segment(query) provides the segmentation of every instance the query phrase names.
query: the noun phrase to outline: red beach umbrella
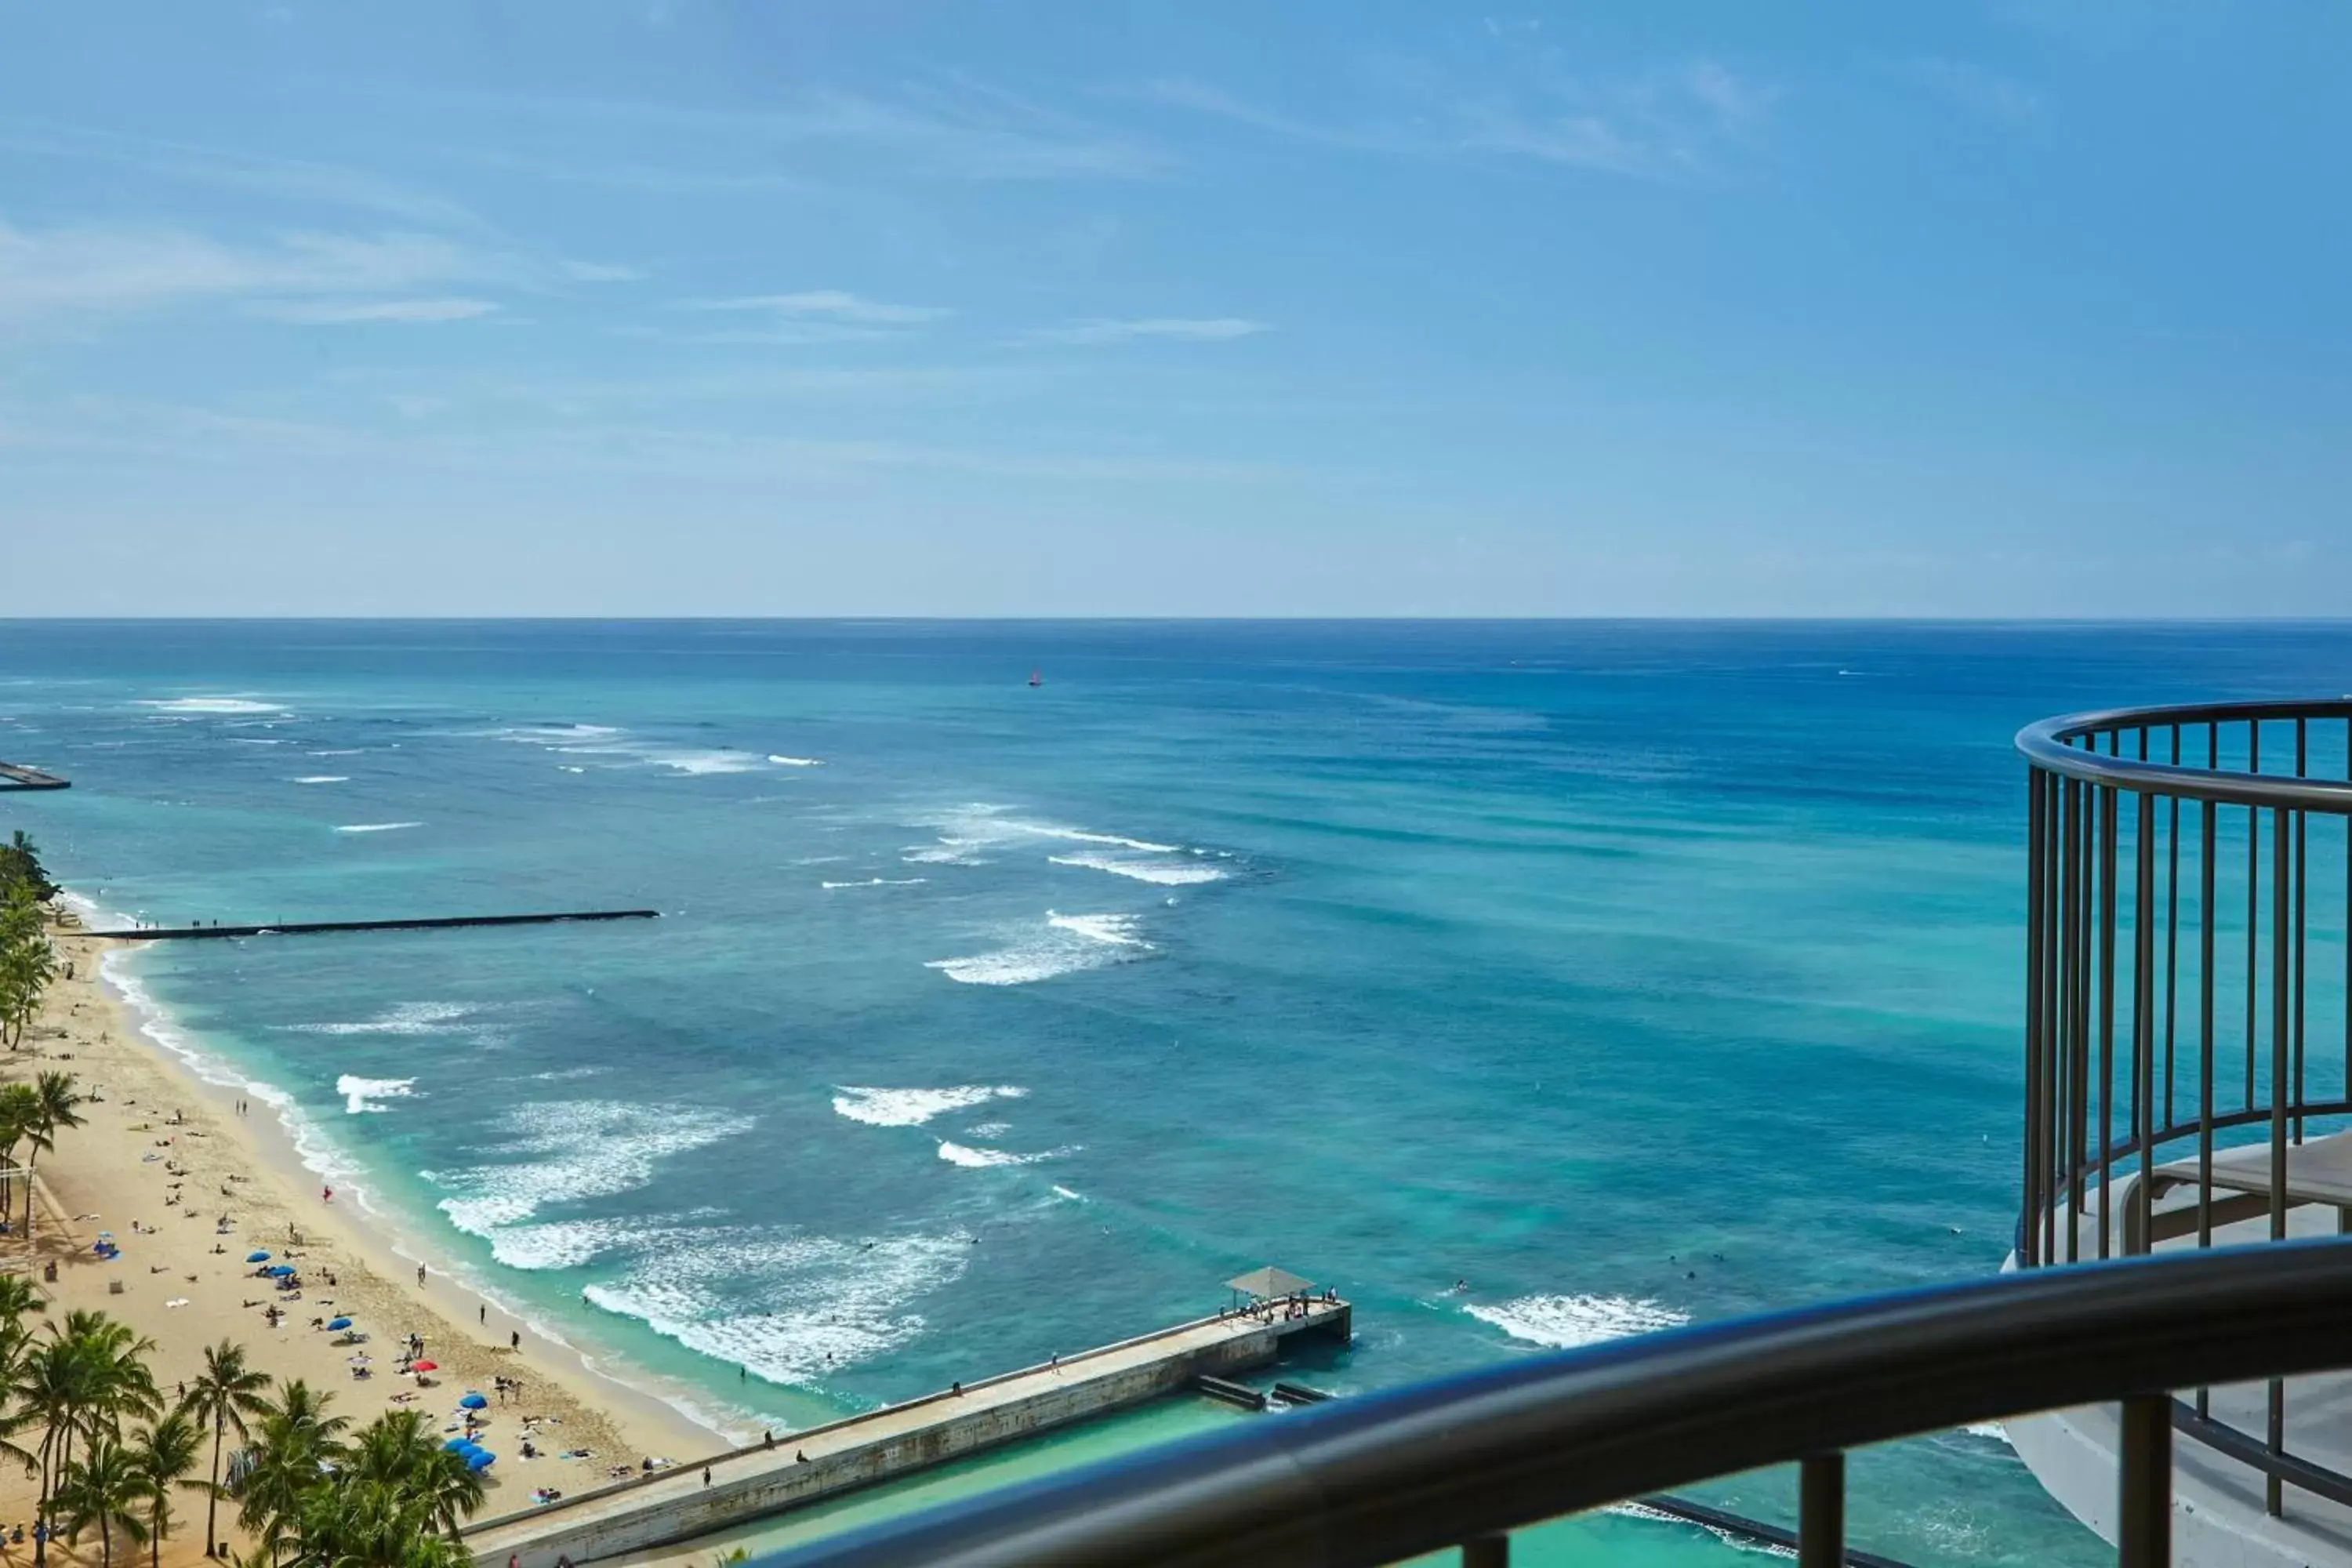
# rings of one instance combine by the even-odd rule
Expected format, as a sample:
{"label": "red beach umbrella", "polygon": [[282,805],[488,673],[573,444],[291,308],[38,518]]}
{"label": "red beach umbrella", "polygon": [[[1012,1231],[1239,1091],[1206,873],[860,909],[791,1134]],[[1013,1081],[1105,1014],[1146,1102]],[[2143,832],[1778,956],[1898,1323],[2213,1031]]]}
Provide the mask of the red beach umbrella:
{"label": "red beach umbrella", "polygon": [[414,1362],[409,1369],[413,1372],[421,1372],[427,1373],[438,1370],[436,1363],[427,1360]]}

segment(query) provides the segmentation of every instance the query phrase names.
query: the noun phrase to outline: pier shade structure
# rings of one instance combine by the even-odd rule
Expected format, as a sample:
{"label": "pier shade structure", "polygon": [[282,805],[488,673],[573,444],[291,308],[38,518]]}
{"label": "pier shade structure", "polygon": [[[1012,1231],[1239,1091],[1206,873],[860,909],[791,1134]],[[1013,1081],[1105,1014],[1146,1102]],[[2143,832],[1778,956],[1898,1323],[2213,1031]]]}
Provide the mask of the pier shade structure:
{"label": "pier shade structure", "polygon": [[685,1542],[1185,1390],[1204,1374],[1244,1373],[1276,1362],[1286,1342],[1304,1336],[1346,1343],[1351,1331],[1352,1307],[1336,1297],[1260,1301],[1136,1338],[980,1381],[740,1449],[468,1526],[463,1541],[481,1568],[556,1568]]}

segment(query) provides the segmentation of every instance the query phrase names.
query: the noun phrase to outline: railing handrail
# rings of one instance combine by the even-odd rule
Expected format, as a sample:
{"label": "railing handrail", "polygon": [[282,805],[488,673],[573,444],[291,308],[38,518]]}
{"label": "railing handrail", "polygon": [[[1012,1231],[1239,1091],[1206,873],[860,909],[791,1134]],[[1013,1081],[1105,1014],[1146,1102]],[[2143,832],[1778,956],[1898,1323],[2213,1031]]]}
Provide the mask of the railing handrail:
{"label": "railing handrail", "polygon": [[2212,724],[2352,719],[2352,698],[2320,700],[2221,702],[2091,711],[2042,720],[2022,728],[2015,738],[2015,748],[2038,768],[2096,784],[2152,795],[2226,804],[2352,815],[2352,782],[2216,769],[2102,753],[2068,743],[2086,736]]}
{"label": "railing handrail", "polygon": [[985,1494],[762,1560],[777,1568],[824,1568],[1200,1565],[1260,1559],[1328,1568],[1367,1568],[1699,1480],[1973,1423],[2185,1388],[2305,1373],[2352,1364],[2342,1318],[2352,1291],[2352,1239],[2319,1239],[2047,1268],[1654,1334],[1527,1360],[1342,1401]]}

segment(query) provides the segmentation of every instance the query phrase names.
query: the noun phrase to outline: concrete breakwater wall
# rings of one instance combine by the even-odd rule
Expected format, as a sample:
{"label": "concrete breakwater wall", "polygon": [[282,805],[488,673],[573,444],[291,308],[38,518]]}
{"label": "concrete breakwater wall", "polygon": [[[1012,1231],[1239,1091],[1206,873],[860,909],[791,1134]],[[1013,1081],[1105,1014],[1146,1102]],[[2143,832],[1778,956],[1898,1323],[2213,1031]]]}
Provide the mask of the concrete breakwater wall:
{"label": "concrete breakwater wall", "polygon": [[775,1446],[736,1450],[707,1464],[693,1464],[478,1524],[466,1531],[465,1542],[482,1568],[554,1568],[560,1558],[581,1563],[684,1542],[1143,1403],[1185,1387],[1200,1373],[1240,1372],[1275,1361],[1282,1340],[1299,1331],[1347,1335],[1351,1314],[1344,1302],[1320,1302],[1306,1317],[1265,1322],[1249,1317],[1210,1319],[775,1439]]}

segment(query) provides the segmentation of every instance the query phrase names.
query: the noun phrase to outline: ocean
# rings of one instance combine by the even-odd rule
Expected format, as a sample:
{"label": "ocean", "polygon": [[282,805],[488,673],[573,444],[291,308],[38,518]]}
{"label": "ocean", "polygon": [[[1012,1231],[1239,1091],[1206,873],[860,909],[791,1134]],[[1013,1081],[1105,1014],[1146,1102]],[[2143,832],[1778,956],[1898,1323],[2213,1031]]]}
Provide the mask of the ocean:
{"label": "ocean", "polygon": [[[0,829],[28,828],[74,892],[124,918],[232,923],[646,905],[659,921],[163,945],[118,965],[166,1042],[282,1106],[312,1163],[429,1240],[448,1265],[605,1363],[639,1367],[713,1409],[796,1426],[1134,1333],[1221,1304],[1227,1276],[1273,1262],[1354,1300],[1360,1342],[1314,1375],[1345,1394],[1629,1331],[1995,1270],[2015,1205],[2024,815],[2014,730],[2045,713],[2139,701],[2337,691],[2352,649],[2347,626],[1465,623],[0,623],[0,757],[69,775],[70,792],[0,795]],[[1854,1542],[1915,1564],[2092,1563],[2105,1551],[2044,1498],[1995,1432],[1929,1436],[1856,1459]],[[1731,1550],[1685,1528],[1612,1515],[1538,1531],[1523,1560],[1649,1565],[1730,1560]],[[1162,1408],[1053,1446],[1063,1459],[1215,1419]],[[1794,1488],[1786,1471],[1701,1489],[1728,1507],[1785,1521]]]}

